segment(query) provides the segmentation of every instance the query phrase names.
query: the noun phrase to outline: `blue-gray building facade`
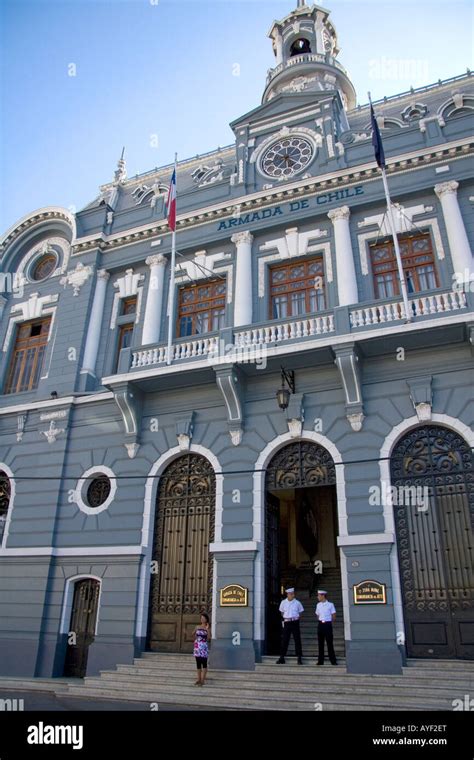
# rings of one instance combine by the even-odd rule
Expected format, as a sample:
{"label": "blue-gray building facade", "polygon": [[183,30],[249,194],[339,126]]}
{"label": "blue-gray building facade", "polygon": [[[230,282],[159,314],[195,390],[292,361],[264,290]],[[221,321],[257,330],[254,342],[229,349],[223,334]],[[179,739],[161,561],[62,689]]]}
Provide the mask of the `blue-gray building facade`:
{"label": "blue-gray building facade", "polygon": [[[234,145],[178,163],[177,257],[171,298],[171,234],[165,208],[172,165],[127,179],[124,157],[96,199],[79,212],[48,206],[21,218],[1,239],[0,357],[0,675],[59,676],[66,672],[88,674],[131,660],[142,651],[191,651],[190,632],[203,608],[211,615],[213,666],[248,668],[275,648],[275,609],[282,587],[291,582],[303,596],[328,581],[337,596],[347,667],[353,672],[398,673],[406,657],[474,657],[474,595],[472,573],[473,468],[472,464],[474,293],[472,252],[474,185],[472,176],[474,93],[471,73],[377,101],[374,106],[384,145],[393,212],[408,288],[408,316],[401,296],[381,174],[374,158],[368,105],[358,107],[354,87],[339,61],[337,36],[327,11],[315,5],[300,5],[270,29],[276,67],[269,71],[261,105],[233,122]],[[288,405],[282,410],[275,396],[284,379]]]}

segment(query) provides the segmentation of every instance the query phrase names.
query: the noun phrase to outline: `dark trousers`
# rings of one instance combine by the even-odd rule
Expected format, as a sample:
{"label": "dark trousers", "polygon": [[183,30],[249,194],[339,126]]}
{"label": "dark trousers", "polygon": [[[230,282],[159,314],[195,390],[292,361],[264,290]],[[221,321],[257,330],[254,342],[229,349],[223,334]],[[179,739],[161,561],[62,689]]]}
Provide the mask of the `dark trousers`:
{"label": "dark trousers", "polygon": [[333,629],[332,622],[318,622],[318,642],[319,648],[318,659],[318,663],[323,664],[324,662],[324,643],[327,642],[328,653],[329,659],[332,664],[336,664],[336,658],[333,645]]}
{"label": "dark trousers", "polygon": [[289,643],[291,634],[293,634],[295,644],[296,656],[301,659],[302,655],[302,650],[300,628],[299,621],[289,621],[284,623],[282,634],[280,655],[281,659],[285,657]]}

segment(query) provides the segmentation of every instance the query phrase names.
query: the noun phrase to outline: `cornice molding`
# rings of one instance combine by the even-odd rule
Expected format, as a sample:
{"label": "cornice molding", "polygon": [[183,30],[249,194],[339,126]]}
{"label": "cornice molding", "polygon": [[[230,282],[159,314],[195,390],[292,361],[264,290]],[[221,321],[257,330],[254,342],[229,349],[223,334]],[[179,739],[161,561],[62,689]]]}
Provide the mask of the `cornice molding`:
{"label": "cornice molding", "polygon": [[[300,198],[311,197],[329,189],[334,190],[341,186],[345,187],[363,182],[380,180],[380,174],[375,160],[365,164],[340,170],[317,178],[313,177],[293,182],[287,185],[237,198],[218,204],[190,211],[177,217],[177,230],[196,228],[234,215],[236,206],[249,211],[253,209],[262,209],[296,197]],[[445,162],[447,158],[451,161],[474,154],[474,141],[466,138],[443,145],[407,153],[388,159],[387,172],[391,175],[400,175],[425,167]],[[151,226],[134,227],[114,236],[105,235],[101,232],[96,235],[77,241],[72,250],[74,256],[99,247],[102,252],[169,234],[168,222],[165,218]]]}

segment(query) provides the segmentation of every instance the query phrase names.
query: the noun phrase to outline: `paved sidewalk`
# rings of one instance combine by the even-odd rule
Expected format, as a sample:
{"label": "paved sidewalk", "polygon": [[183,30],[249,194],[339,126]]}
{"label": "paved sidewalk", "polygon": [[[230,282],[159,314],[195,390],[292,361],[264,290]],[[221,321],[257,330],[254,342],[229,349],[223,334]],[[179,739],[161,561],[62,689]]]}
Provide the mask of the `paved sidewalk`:
{"label": "paved sidewalk", "polygon": [[[139,711],[150,712],[150,704],[145,702],[134,702],[99,699],[69,697],[65,695],[57,695],[49,691],[14,691],[9,689],[0,691],[0,699],[23,700],[24,712],[37,711]],[[159,711],[197,711],[216,708],[207,708],[202,706],[196,707],[178,705],[164,704],[159,706]]]}

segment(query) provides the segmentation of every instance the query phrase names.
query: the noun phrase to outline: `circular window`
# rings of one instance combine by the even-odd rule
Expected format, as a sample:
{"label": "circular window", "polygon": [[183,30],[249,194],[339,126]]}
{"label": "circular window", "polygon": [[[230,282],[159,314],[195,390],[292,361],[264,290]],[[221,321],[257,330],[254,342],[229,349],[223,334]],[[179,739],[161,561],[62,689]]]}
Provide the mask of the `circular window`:
{"label": "circular window", "polygon": [[291,177],[301,172],[310,163],[314,156],[314,148],[310,141],[300,137],[296,136],[278,140],[272,144],[264,153],[260,162],[260,170],[266,175],[273,178],[282,179]]}
{"label": "circular window", "polygon": [[49,253],[43,255],[34,262],[31,271],[31,279],[35,281],[40,281],[45,279],[51,275],[56,268],[57,264],[57,256],[53,253]]}
{"label": "circular window", "polygon": [[88,505],[93,508],[101,507],[108,499],[111,491],[111,483],[109,477],[103,474],[91,480],[87,489],[87,493],[86,497]]}

